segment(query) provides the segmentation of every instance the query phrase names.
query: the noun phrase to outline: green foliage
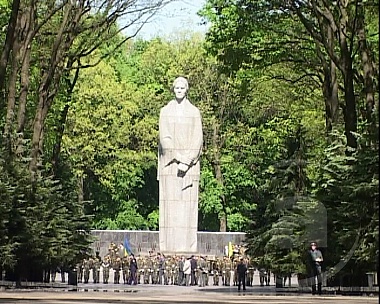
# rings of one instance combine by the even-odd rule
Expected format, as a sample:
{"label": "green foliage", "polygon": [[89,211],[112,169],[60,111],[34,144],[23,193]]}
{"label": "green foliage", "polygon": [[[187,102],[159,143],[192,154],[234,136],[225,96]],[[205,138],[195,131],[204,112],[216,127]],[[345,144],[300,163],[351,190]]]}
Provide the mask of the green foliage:
{"label": "green foliage", "polygon": [[329,212],[329,228],[330,234],[329,245],[332,249],[330,255],[331,263],[337,263],[347,252],[353,248],[355,239],[359,234],[359,242],[351,259],[355,266],[355,270],[362,273],[373,270],[373,263],[378,257],[379,251],[378,235],[379,213],[379,169],[378,138],[374,138],[373,135],[366,135],[359,138],[360,148],[350,156],[346,156],[345,143],[339,135],[326,151],[324,160],[321,166],[317,186],[315,190],[315,195],[326,207]]}
{"label": "green foliage", "polygon": [[[308,232],[313,231],[310,227],[312,220],[311,214],[316,213],[306,211],[311,207],[312,203],[305,204],[301,202],[309,193],[309,182],[306,172],[307,155],[306,151],[305,130],[296,120],[275,118],[265,124],[264,135],[267,142],[262,146],[266,147],[270,146],[274,147],[264,154],[271,158],[263,161],[268,165],[262,168],[263,172],[262,184],[259,183],[258,207],[254,219],[252,227],[248,233],[249,251],[252,256],[256,257],[257,263],[269,268],[276,273],[283,274],[302,271],[304,265],[302,259],[304,248],[312,239]],[[272,128],[283,131],[283,133],[271,133]],[[282,127],[277,126],[281,121]],[[272,140],[272,145],[267,141]]]}
{"label": "green foliage", "polygon": [[[10,163],[1,163],[0,168],[3,173],[0,179],[1,195],[1,222],[0,255],[2,259],[1,266],[9,272],[18,271],[18,280],[29,278],[35,281],[42,273],[42,269],[48,269],[52,266],[64,265],[68,267],[72,266],[90,253],[87,248],[92,242],[89,232],[89,217],[85,215],[83,205],[79,204],[77,198],[66,185],[48,177],[40,176],[32,183],[26,161],[22,162],[14,161]],[[34,275],[29,275],[34,271]]]}
{"label": "green foliage", "polygon": [[[6,0],[0,0],[0,25],[2,29],[4,25],[5,26],[6,26],[8,21],[9,21],[9,15],[8,15],[10,12],[10,1]],[[0,41],[2,42],[4,37],[0,35],[1,39]]]}
{"label": "green foliage", "polygon": [[[239,132],[235,136],[239,153],[239,164],[244,163],[253,175],[253,197],[257,207],[253,215],[253,222],[248,234],[250,251],[257,263],[264,264],[279,273],[294,271],[302,273],[305,269],[303,253],[306,248],[304,242],[299,241],[309,229],[304,223],[316,221],[310,215],[311,206],[299,203],[300,198],[307,197],[306,201],[319,202],[316,206],[327,213],[328,252],[326,264],[333,265],[349,251],[358,230],[362,233],[361,242],[354,255],[359,267],[371,267],[368,261],[378,255],[378,242],[373,239],[377,234],[373,228],[378,222],[378,198],[378,168],[377,159],[378,143],[377,139],[378,119],[374,118],[373,125],[360,125],[357,136],[361,147],[347,156],[345,142],[337,146],[331,143],[333,137],[325,138],[324,116],[329,116],[321,100],[326,101],[325,91],[321,90],[326,71],[321,69],[323,63],[335,60],[322,41],[336,42],[326,38],[326,27],[322,29],[318,11],[329,12],[334,19],[341,15],[340,8],[329,2],[315,4],[295,2],[243,0],[231,1],[209,0],[200,14],[212,23],[206,37],[206,49],[219,61],[218,69],[227,75],[235,75],[235,87],[239,88],[241,109],[237,112],[243,121],[239,126]],[[372,54],[378,54],[378,44],[372,44],[374,40],[378,41],[378,23],[370,3],[364,3],[363,17],[366,21],[368,50]],[[347,2],[347,22],[354,26],[355,18],[354,2]],[[372,88],[365,89],[360,76],[355,83],[357,95]],[[364,94],[356,100],[359,111],[365,114]],[[341,133],[347,120],[345,115],[335,126],[337,133]],[[353,46],[358,40],[352,27],[346,30]],[[361,71],[363,67],[360,56],[356,56],[353,63],[356,71]],[[339,44],[331,51],[341,56]],[[342,89],[346,84],[338,77]],[[291,208],[278,208],[289,203]]]}
{"label": "green foliage", "polygon": [[[81,74],[78,85],[74,91],[73,100],[67,124],[68,128],[64,138],[64,150],[72,161],[77,176],[84,176],[88,185],[94,185],[86,195],[93,200],[92,209],[87,211],[96,214],[94,228],[113,228],[123,229],[127,227],[140,228],[148,227],[148,223],[139,213],[139,202],[134,198],[137,189],[142,187],[144,183],[143,179],[145,170],[150,169],[155,162],[155,141],[157,132],[154,119],[145,119],[137,105],[142,97],[137,94],[135,85],[131,83],[120,82],[114,69],[105,61],[93,68],[88,69]],[[108,198],[104,200],[105,196],[100,195],[100,189],[106,191]],[[104,85],[104,79],[107,79],[107,85]]]}

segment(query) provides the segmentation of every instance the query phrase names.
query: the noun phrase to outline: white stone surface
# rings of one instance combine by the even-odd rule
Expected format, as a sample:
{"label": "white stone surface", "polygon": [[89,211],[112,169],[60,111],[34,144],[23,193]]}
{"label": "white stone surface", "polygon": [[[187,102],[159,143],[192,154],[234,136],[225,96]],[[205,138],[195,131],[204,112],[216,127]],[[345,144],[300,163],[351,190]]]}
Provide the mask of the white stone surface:
{"label": "white stone surface", "polygon": [[183,78],[177,78],[173,85],[176,98],[163,107],[160,112],[159,131],[160,138],[158,159],[159,201],[159,250],[164,253],[197,252],[198,201],[200,166],[199,160],[203,142],[202,122],[200,112],[186,97],[188,86],[187,81]]}

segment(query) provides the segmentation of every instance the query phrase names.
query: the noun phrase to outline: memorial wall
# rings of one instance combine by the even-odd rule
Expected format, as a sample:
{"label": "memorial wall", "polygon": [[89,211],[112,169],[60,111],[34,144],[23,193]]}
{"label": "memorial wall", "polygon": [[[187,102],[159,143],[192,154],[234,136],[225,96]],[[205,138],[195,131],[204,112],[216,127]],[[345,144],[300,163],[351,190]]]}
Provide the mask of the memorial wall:
{"label": "memorial wall", "polygon": [[[98,251],[101,257],[105,256],[108,252],[108,248],[111,242],[115,243],[116,245],[123,244],[126,238],[134,255],[148,256],[150,251],[157,253],[159,251],[159,231],[153,231],[121,230],[92,230],[91,233],[95,236],[96,240],[93,244],[93,248],[94,252]],[[242,245],[245,241],[245,233],[239,232],[203,232],[197,231],[197,251],[195,254],[210,256],[223,256],[225,252],[225,247],[230,242],[233,244]]]}

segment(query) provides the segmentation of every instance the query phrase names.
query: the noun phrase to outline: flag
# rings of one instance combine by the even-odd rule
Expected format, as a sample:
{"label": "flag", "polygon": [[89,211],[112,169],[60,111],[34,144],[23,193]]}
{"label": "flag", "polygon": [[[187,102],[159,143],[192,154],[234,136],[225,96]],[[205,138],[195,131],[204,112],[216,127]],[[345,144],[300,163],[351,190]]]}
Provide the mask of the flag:
{"label": "flag", "polygon": [[124,241],[124,256],[128,256],[128,255],[132,254],[132,252],[129,242],[127,238],[125,238]]}
{"label": "flag", "polygon": [[233,255],[233,251],[232,242],[229,242],[228,245],[228,257],[231,257]]}

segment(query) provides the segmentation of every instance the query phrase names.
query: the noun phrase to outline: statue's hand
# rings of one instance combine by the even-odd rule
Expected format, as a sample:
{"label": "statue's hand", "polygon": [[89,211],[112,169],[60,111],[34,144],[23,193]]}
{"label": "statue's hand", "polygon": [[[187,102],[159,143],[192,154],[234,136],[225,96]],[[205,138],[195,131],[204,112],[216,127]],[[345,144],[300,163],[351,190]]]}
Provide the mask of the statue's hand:
{"label": "statue's hand", "polygon": [[185,164],[181,163],[179,163],[178,166],[178,171],[180,172],[184,172],[184,173],[188,170],[189,166]]}
{"label": "statue's hand", "polygon": [[178,175],[180,176],[185,174],[188,169],[189,171],[189,166],[185,164],[181,163],[179,164],[178,165]]}

